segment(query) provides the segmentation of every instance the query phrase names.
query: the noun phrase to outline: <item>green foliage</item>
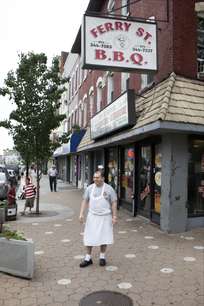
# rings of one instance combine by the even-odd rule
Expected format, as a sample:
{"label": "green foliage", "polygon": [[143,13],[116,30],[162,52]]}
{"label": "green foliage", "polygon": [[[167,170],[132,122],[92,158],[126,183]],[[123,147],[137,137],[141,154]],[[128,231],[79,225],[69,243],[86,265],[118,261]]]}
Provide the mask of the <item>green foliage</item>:
{"label": "green foliage", "polygon": [[9,240],[10,239],[21,240],[26,241],[27,239],[25,238],[23,233],[15,230],[12,230],[8,227],[4,227],[2,233],[0,233],[0,237],[1,237],[5,238]]}
{"label": "green foliage", "polygon": [[50,140],[50,134],[53,129],[57,128],[65,117],[64,115],[59,115],[58,110],[60,106],[60,98],[65,89],[64,85],[68,80],[60,78],[59,69],[59,60],[56,56],[53,60],[50,68],[47,67],[47,56],[43,53],[37,54],[30,52],[27,54],[19,53],[19,61],[17,70],[9,72],[5,81],[5,87],[0,89],[0,95],[8,95],[10,100],[16,105],[16,109],[11,113],[8,121],[0,122],[0,126],[7,128],[13,137],[14,143],[16,148],[20,153],[25,162],[29,164],[32,161],[36,163],[47,158],[52,154],[53,146]]}
{"label": "green foliage", "polygon": [[0,200],[0,208],[6,208],[8,203],[7,200]]}

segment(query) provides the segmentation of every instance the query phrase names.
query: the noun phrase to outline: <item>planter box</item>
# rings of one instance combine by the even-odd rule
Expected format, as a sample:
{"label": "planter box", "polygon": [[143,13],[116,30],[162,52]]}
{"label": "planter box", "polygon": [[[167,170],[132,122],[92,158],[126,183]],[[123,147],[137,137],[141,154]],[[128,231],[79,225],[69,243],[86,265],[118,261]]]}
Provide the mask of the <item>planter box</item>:
{"label": "planter box", "polygon": [[5,208],[4,207],[2,208],[1,206],[0,211],[0,224],[3,224],[5,221],[5,217],[6,213],[5,212]]}
{"label": "planter box", "polygon": [[16,220],[17,216],[17,204],[15,204],[8,206],[6,209],[6,221],[12,221]]}
{"label": "planter box", "polygon": [[17,276],[30,279],[32,278],[34,269],[34,245],[33,241],[27,241],[17,240],[11,239],[9,240],[5,238],[0,238],[0,271],[8,273]]}

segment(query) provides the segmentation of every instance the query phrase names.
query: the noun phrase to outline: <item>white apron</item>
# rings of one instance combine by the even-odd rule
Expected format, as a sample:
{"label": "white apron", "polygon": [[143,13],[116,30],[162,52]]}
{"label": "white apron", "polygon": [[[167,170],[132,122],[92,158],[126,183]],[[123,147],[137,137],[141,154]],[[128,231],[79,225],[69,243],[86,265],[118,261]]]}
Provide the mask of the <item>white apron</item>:
{"label": "white apron", "polygon": [[103,196],[105,187],[105,182],[102,189],[101,195],[97,197],[94,197],[94,193],[96,186],[94,183],[90,196],[89,205],[89,211],[87,216],[85,228],[84,233],[84,246],[97,246],[109,244],[113,244],[113,234],[112,215],[111,211],[110,204]]}

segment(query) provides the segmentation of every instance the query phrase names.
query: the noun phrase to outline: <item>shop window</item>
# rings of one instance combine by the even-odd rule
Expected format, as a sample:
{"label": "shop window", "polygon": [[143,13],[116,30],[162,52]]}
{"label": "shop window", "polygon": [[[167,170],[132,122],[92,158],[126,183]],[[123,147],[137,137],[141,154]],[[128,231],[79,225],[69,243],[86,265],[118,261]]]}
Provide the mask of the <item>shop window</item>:
{"label": "shop window", "polygon": [[204,139],[191,139],[189,143],[189,156],[188,179],[188,215],[191,216],[199,216],[204,215]]}
{"label": "shop window", "polygon": [[113,148],[115,149],[109,149],[107,153],[107,170],[108,168],[107,178],[108,184],[109,184],[114,188],[112,189],[117,190],[118,182],[118,159],[117,148]]}
{"label": "shop window", "polygon": [[132,204],[133,187],[134,167],[134,161],[135,157],[134,148],[132,147],[127,147],[122,151],[122,155],[121,172],[121,199]]}

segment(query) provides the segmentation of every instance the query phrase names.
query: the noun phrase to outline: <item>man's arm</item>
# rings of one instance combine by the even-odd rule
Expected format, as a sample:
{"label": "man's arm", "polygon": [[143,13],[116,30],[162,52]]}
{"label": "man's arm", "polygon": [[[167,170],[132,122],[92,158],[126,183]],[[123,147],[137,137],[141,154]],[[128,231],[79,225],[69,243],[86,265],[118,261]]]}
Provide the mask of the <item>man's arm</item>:
{"label": "man's arm", "polygon": [[114,225],[117,221],[117,201],[113,201],[112,204],[112,221]]}
{"label": "man's arm", "polygon": [[82,224],[84,221],[84,214],[85,210],[88,206],[88,201],[84,199],[81,204],[80,214],[79,216],[79,220]]}

